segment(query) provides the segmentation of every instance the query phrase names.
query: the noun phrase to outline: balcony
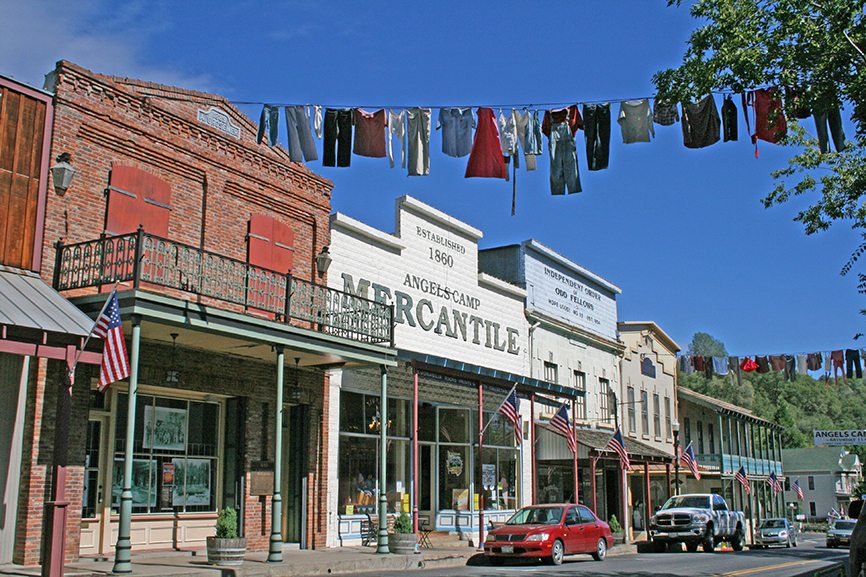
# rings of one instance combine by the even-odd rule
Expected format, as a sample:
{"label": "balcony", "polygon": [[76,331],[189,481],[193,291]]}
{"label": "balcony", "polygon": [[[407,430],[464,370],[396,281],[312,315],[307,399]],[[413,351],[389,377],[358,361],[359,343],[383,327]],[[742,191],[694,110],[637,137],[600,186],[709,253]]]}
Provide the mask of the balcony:
{"label": "balcony", "polygon": [[62,291],[120,283],[130,283],[133,288],[148,287],[165,287],[166,292],[200,296],[230,304],[232,308],[285,323],[364,343],[393,345],[393,310],[391,306],[320,285],[177,242],[151,235],[140,229],[136,232],[67,245],[57,242],[54,278],[54,289]]}

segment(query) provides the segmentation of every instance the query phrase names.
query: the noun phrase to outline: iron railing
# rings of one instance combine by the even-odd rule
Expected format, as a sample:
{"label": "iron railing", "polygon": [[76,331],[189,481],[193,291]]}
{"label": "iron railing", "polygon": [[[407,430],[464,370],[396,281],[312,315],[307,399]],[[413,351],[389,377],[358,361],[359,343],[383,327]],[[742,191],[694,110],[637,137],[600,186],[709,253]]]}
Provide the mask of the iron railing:
{"label": "iron railing", "polygon": [[146,233],[141,228],[137,232],[66,245],[57,242],[54,278],[54,288],[59,291],[117,283],[132,283],[135,288],[145,283],[208,297],[241,306],[248,310],[261,311],[272,314],[275,320],[289,323],[293,320],[304,322],[320,331],[360,342],[393,344],[393,310],[391,306],[241,261]]}

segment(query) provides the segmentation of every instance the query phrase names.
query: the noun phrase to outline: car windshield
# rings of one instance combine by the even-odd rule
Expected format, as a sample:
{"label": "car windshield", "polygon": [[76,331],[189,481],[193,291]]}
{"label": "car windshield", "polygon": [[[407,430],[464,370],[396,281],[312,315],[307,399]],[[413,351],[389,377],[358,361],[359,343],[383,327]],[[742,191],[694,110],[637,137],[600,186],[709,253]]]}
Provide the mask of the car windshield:
{"label": "car windshield", "polygon": [[710,509],[710,500],[708,496],[694,495],[683,495],[671,497],[661,508],[661,510],[676,508],[695,508]]}
{"label": "car windshield", "polygon": [[837,520],[833,526],[834,529],[839,530],[853,530],[856,523],[856,520]]}
{"label": "car windshield", "polygon": [[518,510],[506,523],[508,525],[539,524],[556,524],[560,522],[564,509],[561,507],[529,507]]}
{"label": "car windshield", "polygon": [[762,528],[785,528],[785,521],[782,519],[769,519],[762,522],[760,526]]}

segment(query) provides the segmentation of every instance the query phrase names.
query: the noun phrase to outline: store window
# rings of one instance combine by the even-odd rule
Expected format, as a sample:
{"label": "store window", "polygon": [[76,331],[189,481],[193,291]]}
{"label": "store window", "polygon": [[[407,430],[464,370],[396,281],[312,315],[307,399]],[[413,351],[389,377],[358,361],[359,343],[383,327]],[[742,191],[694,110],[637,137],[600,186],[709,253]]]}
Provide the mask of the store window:
{"label": "store window", "polygon": [[704,454],[704,442],[703,421],[697,421],[698,450],[698,454]]}
{"label": "store window", "polygon": [[[219,420],[220,408],[217,403],[145,395],[139,394],[137,399],[132,478],[133,513],[188,512],[215,511],[217,507],[216,496],[218,492],[216,484],[219,448]],[[120,394],[118,399],[112,489],[112,513],[118,513],[123,482],[123,467],[125,444],[127,394]]]}
{"label": "store window", "polygon": [[586,376],[584,372],[576,370],[574,372],[574,388],[584,392],[584,395],[578,396],[576,400],[576,408],[577,414],[575,418],[581,420],[586,420],[586,399],[585,395],[586,389]]}
{"label": "store window", "polygon": [[608,379],[599,378],[599,394],[598,398],[599,402],[599,418],[601,422],[610,422],[612,417],[610,409],[611,405],[610,401],[611,393]]}
{"label": "store window", "polygon": [[690,420],[687,416],[683,421],[683,427],[684,443],[683,447],[687,447],[691,442],[692,438],[691,437],[691,433]]}
{"label": "store window", "polygon": [[546,382],[553,383],[558,383],[558,368],[557,364],[550,362],[544,361],[544,378]]}
{"label": "store window", "polygon": [[629,432],[634,434],[636,431],[635,397],[635,392],[634,387],[630,386],[627,389],[627,408]]}
{"label": "store window", "polygon": [[811,490],[815,490],[815,481],[814,476],[808,476],[808,489]]}
{"label": "store window", "polygon": [[708,437],[708,452],[711,454],[715,452],[715,447],[714,426],[712,423],[708,423],[707,427]]}
{"label": "store window", "polygon": [[489,423],[484,436],[484,449],[482,455],[482,486],[484,493],[484,508],[490,510],[517,509],[517,477],[518,451],[515,447],[516,443],[516,432],[512,423],[500,413],[485,413],[485,423]]}

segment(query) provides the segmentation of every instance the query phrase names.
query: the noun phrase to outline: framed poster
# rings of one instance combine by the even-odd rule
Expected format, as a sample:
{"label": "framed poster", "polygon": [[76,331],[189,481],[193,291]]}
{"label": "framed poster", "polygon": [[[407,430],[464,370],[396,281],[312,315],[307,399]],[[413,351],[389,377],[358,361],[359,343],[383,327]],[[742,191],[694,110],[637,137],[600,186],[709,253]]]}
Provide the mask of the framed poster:
{"label": "framed poster", "polygon": [[[157,469],[156,461],[148,459],[133,459],[132,484],[131,489],[133,507],[156,507],[156,491]],[[124,463],[122,459],[115,459],[113,470],[112,495],[112,505],[119,507],[123,485],[123,475]]]}
{"label": "framed poster", "polygon": [[147,449],[170,450],[182,451],[186,449],[187,417],[187,410],[153,406],[149,405],[144,407],[144,431],[143,448]]}
{"label": "framed poster", "polygon": [[211,505],[211,461],[207,459],[172,459],[175,470],[175,482],[172,495],[172,506],[186,506]]}

